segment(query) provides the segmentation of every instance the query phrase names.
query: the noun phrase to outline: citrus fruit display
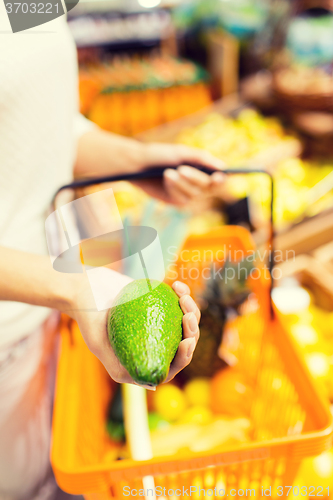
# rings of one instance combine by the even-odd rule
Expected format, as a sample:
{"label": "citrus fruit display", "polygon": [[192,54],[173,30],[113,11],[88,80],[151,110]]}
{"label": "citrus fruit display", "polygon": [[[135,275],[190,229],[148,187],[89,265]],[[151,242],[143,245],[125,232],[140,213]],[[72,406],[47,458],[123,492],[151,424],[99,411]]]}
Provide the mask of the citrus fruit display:
{"label": "citrus fruit display", "polygon": [[[283,229],[293,222],[307,215],[311,216],[333,205],[333,193],[329,192],[322,194],[319,188],[326,178],[333,170],[333,164],[327,163],[303,160],[295,156],[300,152],[283,155],[277,149],[286,147],[297,139],[285,132],[281,122],[276,118],[262,116],[255,109],[245,109],[235,118],[224,116],[218,113],[211,113],[198,125],[184,129],[178,136],[177,142],[204,149],[219,157],[230,167],[245,167],[253,164],[257,165],[259,158],[266,154],[265,165],[273,158],[272,168],[275,184],[275,196],[274,217],[277,229]],[[237,198],[245,197],[250,194],[253,205],[253,209],[258,220],[266,220],[269,215],[270,207],[270,187],[268,178],[264,176],[242,176],[238,175],[228,178],[228,192]]]}
{"label": "citrus fruit display", "polygon": [[275,118],[265,118],[256,111],[252,109],[245,109],[239,113],[236,118],[225,116],[218,113],[212,113],[207,116],[202,123],[196,126],[184,129],[179,135],[177,141],[184,144],[208,150],[216,156],[222,159],[230,166],[235,166],[240,165],[255,156],[270,148],[278,145],[282,142],[294,141],[294,138],[286,134],[280,121]]}

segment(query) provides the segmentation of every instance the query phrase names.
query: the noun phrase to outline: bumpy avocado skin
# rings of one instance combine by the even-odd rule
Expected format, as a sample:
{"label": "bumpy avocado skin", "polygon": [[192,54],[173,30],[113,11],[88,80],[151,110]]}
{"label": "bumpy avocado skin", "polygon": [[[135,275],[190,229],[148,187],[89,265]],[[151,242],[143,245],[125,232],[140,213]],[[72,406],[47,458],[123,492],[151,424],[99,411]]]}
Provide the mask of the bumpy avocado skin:
{"label": "bumpy avocado skin", "polygon": [[108,336],[115,353],[122,364],[137,383],[147,385],[156,386],[165,380],[168,374],[170,364],[174,357],[182,337],[182,323],[183,313],[180,307],[178,297],[171,287],[164,283],[160,283],[154,280],[150,280],[152,286],[150,291],[140,296],[143,290],[147,290],[147,280],[141,279],[132,282],[125,286],[117,296],[108,315]]}

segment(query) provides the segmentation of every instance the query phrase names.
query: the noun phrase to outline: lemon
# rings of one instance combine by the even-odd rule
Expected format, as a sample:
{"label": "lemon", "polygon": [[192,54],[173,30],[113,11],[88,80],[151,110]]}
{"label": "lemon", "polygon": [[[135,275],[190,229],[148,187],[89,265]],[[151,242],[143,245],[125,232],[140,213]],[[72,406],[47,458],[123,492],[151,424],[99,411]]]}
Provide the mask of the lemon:
{"label": "lemon", "polygon": [[210,382],[209,378],[202,377],[198,377],[193,379],[186,384],[184,388],[184,393],[189,405],[196,406],[196,405],[203,406],[209,406],[210,402]]}
{"label": "lemon", "polygon": [[186,409],[178,423],[200,424],[202,425],[210,423],[212,421],[213,417],[211,410],[204,406],[193,406],[193,407]]}
{"label": "lemon", "polygon": [[169,421],[174,421],[180,418],[184,411],[186,407],[186,402],[184,394],[178,387],[172,384],[162,385],[163,386],[158,387],[154,395],[154,406],[157,413],[163,418]]}

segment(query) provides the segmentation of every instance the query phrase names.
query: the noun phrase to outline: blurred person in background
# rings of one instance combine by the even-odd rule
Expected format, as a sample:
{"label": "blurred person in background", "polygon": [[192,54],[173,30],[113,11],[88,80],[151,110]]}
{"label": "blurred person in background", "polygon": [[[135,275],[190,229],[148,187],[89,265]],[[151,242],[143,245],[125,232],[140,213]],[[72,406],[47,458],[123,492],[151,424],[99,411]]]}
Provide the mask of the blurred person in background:
{"label": "blurred person in background", "polygon": [[[51,415],[56,346],[55,340],[59,322],[59,311],[65,312],[77,321],[88,348],[103,362],[112,378],[119,382],[132,381],[113,353],[106,335],[106,312],[84,312],[91,300],[90,291],[85,275],[65,274],[54,271],[47,250],[44,225],[47,211],[56,190],[76,177],[98,176],[137,171],[157,165],[178,165],[195,162],[220,170],[223,166],[220,161],[203,151],[176,145],[148,144],[102,131],[78,113],[78,73],[76,49],[64,17],[34,28],[12,35],[4,4],[0,2],[0,483],[0,500],[44,500],[54,498],[57,493],[49,462]],[[151,195],[181,206],[222,184],[224,175],[217,172],[210,177],[187,166],[165,170],[163,181],[143,183],[142,187]],[[185,284],[177,282],[174,286],[184,313],[183,327],[184,337],[171,368],[168,380],[189,363],[199,336],[198,324],[200,313]],[[130,279],[120,275],[114,291],[115,296]]]}

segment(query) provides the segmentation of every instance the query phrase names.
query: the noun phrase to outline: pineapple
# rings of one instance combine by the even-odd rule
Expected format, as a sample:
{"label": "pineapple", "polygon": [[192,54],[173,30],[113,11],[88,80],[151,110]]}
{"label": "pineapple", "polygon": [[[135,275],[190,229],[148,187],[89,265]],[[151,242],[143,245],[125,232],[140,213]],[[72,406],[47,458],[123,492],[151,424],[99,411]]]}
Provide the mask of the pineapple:
{"label": "pineapple", "polygon": [[180,374],[183,381],[196,377],[211,377],[220,369],[227,366],[226,362],[221,359],[218,355],[218,351],[223,335],[224,328],[229,315],[233,313],[239,314],[239,309],[241,305],[247,298],[250,293],[247,283],[247,278],[253,267],[253,263],[246,260],[241,261],[241,262],[234,264],[227,261],[223,268],[216,270],[212,268],[210,278],[207,282],[207,286],[202,296],[201,305],[200,338],[193,356],[192,361]]}

